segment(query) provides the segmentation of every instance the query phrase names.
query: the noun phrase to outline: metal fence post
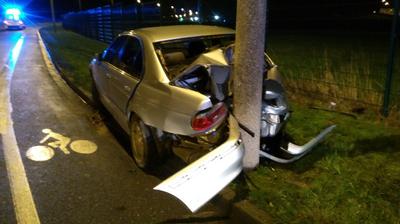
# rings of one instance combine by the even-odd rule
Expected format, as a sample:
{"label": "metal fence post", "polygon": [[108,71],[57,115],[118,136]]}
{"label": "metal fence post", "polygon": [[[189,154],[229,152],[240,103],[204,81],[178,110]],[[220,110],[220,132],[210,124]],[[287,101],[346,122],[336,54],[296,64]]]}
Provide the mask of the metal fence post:
{"label": "metal fence post", "polygon": [[393,3],[393,9],[394,15],[393,13],[392,29],[390,37],[390,44],[388,62],[387,68],[387,72],[385,84],[384,100],[383,105],[383,114],[386,118],[389,114],[390,96],[391,92],[392,82],[393,76],[393,72],[395,53],[395,49],[397,36],[398,29],[397,31],[399,12],[399,0],[394,0]]}

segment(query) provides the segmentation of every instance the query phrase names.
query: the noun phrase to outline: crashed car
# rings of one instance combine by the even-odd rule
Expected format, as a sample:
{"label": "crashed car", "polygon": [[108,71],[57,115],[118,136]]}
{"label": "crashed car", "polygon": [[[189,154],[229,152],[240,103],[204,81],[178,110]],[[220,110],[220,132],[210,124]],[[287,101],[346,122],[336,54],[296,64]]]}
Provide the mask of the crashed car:
{"label": "crashed car", "polygon": [[[232,29],[214,26],[192,25],[180,25],[137,29],[120,34],[108,48],[92,60],[89,67],[93,80],[93,100],[96,105],[105,107],[130,137],[133,158],[138,166],[145,169],[149,168],[170,151],[180,155],[189,165],[160,184],[155,189],[169,193],[177,197],[192,211],[196,211],[228,184],[242,171],[242,160],[244,153],[244,146],[240,137],[240,125],[232,114],[232,67],[234,63],[234,47],[235,33]],[[277,67],[265,53],[265,64],[261,126],[261,144],[260,155],[275,161],[285,163],[295,161],[306,153],[332,129],[330,127],[304,146],[298,146],[291,143],[285,148],[278,147],[276,154],[272,142],[281,137],[283,127],[290,115],[281,80]],[[282,158],[282,152],[288,154]]]}

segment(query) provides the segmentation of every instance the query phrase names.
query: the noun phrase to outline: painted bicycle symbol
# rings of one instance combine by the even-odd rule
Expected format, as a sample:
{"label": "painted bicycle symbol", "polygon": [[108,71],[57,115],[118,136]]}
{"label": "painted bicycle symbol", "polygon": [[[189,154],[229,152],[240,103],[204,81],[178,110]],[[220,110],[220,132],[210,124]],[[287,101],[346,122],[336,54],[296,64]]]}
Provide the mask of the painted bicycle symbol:
{"label": "painted bicycle symbol", "polygon": [[44,129],[41,131],[47,135],[38,143],[43,145],[34,146],[28,149],[26,153],[27,158],[34,161],[46,161],[51,159],[54,156],[56,148],[60,150],[65,154],[70,154],[71,150],[77,153],[84,154],[91,154],[97,151],[97,146],[95,143],[88,140],[76,140],[72,141],[71,138],[65,136],[61,134],[54,132],[50,129]]}

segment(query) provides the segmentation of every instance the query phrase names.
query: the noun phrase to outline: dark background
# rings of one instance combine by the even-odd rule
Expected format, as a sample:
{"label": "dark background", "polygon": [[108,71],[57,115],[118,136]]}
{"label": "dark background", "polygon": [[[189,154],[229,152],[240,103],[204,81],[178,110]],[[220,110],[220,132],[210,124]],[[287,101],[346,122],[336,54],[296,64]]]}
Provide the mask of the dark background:
{"label": "dark background", "polygon": [[[268,24],[269,29],[331,29],[335,28],[352,29],[356,28],[365,29],[387,29],[390,22],[390,16],[380,16],[372,12],[377,10],[383,5],[380,0],[298,0],[268,0]],[[234,26],[236,10],[236,0],[201,0],[202,10],[204,16],[220,15],[226,22],[226,26]],[[34,0],[28,1],[17,0],[7,2],[21,5],[29,19],[34,20],[45,20],[50,18],[50,7],[49,0]],[[57,17],[59,20],[63,14],[73,11],[79,11],[78,0],[54,0]],[[165,7],[169,7],[169,5],[174,5],[178,8],[182,7],[195,9],[197,4],[197,0],[160,0],[159,2]],[[110,4],[110,0],[82,0],[82,6],[84,10],[105,5]],[[114,0],[115,3],[126,4],[135,4],[136,0]],[[143,0],[141,2],[157,2],[155,1]],[[0,1],[5,6],[4,1]]]}

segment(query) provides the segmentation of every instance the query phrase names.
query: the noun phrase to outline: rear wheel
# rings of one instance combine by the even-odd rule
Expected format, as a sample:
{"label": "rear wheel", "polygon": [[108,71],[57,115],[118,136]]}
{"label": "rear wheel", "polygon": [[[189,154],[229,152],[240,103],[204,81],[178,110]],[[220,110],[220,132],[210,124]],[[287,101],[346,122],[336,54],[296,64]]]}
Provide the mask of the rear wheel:
{"label": "rear wheel", "polygon": [[132,153],[132,155],[138,167],[139,167],[145,170],[148,170],[154,167],[157,155],[156,144],[151,130],[149,126],[145,125],[143,121],[139,120],[141,119],[135,116],[131,119],[130,132],[130,138]]}

